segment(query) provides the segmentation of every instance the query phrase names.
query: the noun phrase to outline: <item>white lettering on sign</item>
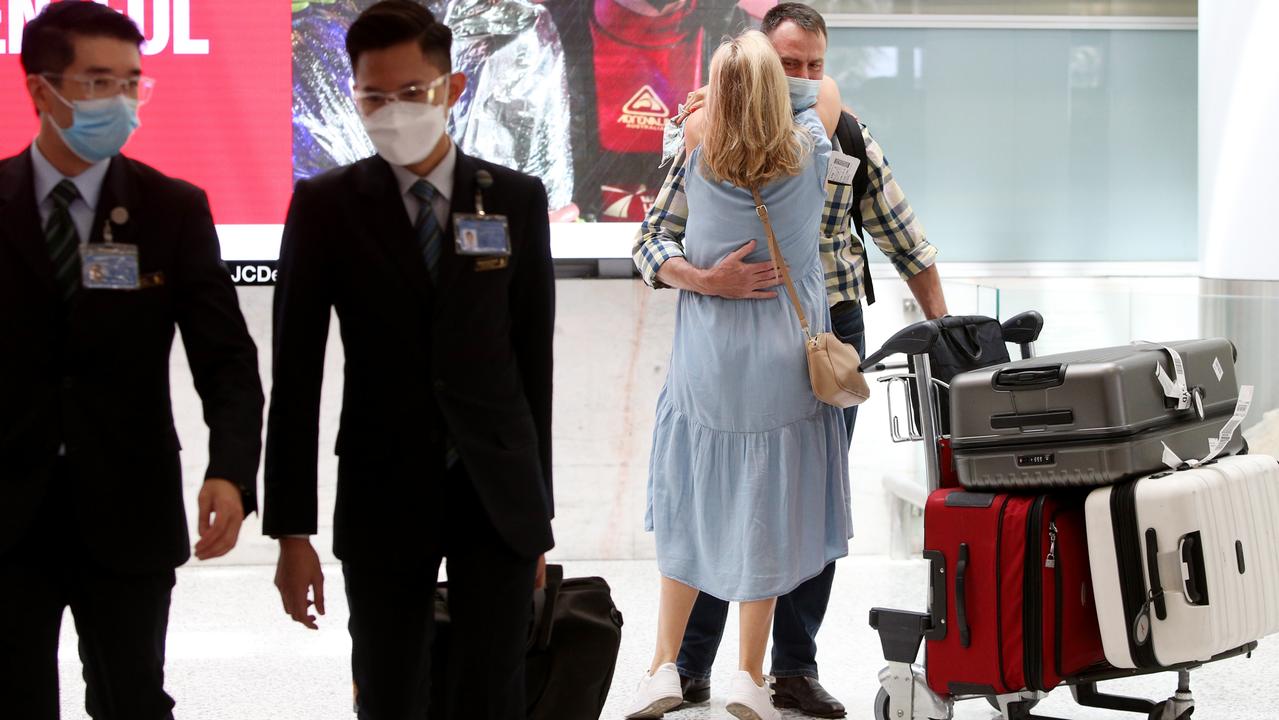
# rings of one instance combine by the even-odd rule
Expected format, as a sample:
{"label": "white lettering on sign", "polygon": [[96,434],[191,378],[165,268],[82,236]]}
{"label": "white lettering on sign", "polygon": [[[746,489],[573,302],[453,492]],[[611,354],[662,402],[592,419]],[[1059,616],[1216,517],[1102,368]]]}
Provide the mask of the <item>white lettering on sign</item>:
{"label": "white lettering on sign", "polygon": [[[125,12],[142,29],[150,28],[150,35],[143,44],[142,50],[144,55],[155,55],[171,48],[174,55],[208,55],[210,51],[209,39],[191,37],[191,0],[127,0]],[[0,11],[0,21],[6,28],[7,43],[0,38],[0,54],[20,55],[23,29],[51,0],[8,0],[6,11]],[[94,0],[100,4],[110,6],[109,0]]]}
{"label": "white lettering on sign", "polygon": [[[142,54],[148,56],[155,55],[167,48],[170,34],[169,4],[162,2],[152,2],[153,10],[151,14],[151,36],[146,39],[142,46]],[[145,34],[147,26],[146,22],[147,16],[146,8],[147,0],[128,0],[127,14]]]}
{"label": "white lettering on sign", "polygon": [[0,41],[0,53],[11,54],[19,54],[21,50],[22,31],[26,23],[35,17],[42,8],[48,4],[49,0],[10,0],[7,4],[7,12],[0,16],[0,22],[7,22],[8,34],[7,49],[4,43]]}
{"label": "white lettering on sign", "polygon": [[190,22],[190,0],[173,0],[174,52],[179,55],[209,55],[209,41],[205,39],[191,39]]}
{"label": "white lettering on sign", "polygon": [[278,270],[266,265],[238,265],[231,271],[231,278],[234,284],[263,284],[276,283],[278,276]]}

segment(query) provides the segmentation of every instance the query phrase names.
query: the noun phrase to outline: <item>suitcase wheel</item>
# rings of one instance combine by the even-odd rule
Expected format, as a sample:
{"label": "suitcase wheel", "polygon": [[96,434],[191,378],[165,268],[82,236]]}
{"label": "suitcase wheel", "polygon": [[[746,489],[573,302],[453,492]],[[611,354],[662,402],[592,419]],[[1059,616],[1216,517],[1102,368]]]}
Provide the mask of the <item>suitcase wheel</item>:
{"label": "suitcase wheel", "polygon": [[889,715],[890,697],[887,691],[881,687],[878,692],[874,702],[874,720],[890,720]]}
{"label": "suitcase wheel", "polygon": [[[1033,708],[1039,704],[1040,700],[1039,698],[1035,698],[1022,701],[1027,711],[1033,710]],[[997,711],[1002,712],[1002,710],[996,697],[992,696],[985,696],[986,701]]]}
{"label": "suitcase wheel", "polygon": [[1155,705],[1148,716],[1148,720],[1189,720],[1193,714],[1194,710],[1193,705],[1187,708],[1179,714],[1173,715],[1176,711],[1176,707],[1172,701],[1166,700]]}
{"label": "suitcase wheel", "polygon": [[904,718],[890,717],[890,696],[886,689],[881,687],[878,692],[874,702],[874,709],[873,720],[950,720],[947,718]]}

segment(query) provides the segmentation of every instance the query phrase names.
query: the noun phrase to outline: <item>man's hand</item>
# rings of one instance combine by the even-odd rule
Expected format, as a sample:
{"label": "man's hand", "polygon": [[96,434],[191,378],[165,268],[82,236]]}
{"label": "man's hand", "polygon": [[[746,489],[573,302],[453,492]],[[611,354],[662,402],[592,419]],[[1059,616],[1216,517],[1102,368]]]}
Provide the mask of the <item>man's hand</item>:
{"label": "man's hand", "polygon": [[544,553],[538,558],[535,579],[535,584],[534,589],[542,589],[546,587],[546,557]]}
{"label": "man's hand", "polygon": [[200,538],[194,549],[196,557],[201,560],[207,560],[226,555],[236,544],[244,515],[240,489],[233,483],[225,479],[211,478],[205,480],[198,496],[198,533]]}
{"label": "man's hand", "polygon": [[703,270],[694,266],[683,257],[674,257],[663,263],[656,277],[664,285],[704,295],[723,297],[729,299],[769,299],[777,296],[777,291],[768,290],[777,286],[780,281],[771,261],[756,263],[745,263],[741,260],[756,249],[756,240],[751,240],[709,269]]}
{"label": "man's hand", "polygon": [[701,284],[706,288],[704,294],[717,296],[729,299],[768,299],[777,297],[777,292],[769,289],[777,287],[780,281],[776,269],[771,261],[756,263],[744,263],[743,259],[756,249],[756,240],[751,240],[744,245],[724,258],[715,265],[704,272]]}
{"label": "man's hand", "polygon": [[[318,557],[308,538],[279,538],[280,551],[275,578],[275,584],[280,594],[284,611],[296,621],[311,629],[317,629],[316,616],[309,614],[309,608],[313,603],[320,616],[325,614],[324,592],[323,588],[324,578]],[[312,598],[308,600],[308,588],[314,592]]]}

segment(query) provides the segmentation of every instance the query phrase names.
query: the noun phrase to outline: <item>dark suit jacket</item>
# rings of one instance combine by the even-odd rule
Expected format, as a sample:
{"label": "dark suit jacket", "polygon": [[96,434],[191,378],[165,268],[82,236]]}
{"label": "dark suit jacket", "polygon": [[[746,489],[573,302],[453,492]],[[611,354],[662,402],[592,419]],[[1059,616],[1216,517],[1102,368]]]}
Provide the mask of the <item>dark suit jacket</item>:
{"label": "dark suit jacket", "polygon": [[345,385],[336,452],[339,456],[334,551],[342,560],[396,559],[403,550],[425,551],[437,519],[447,510],[440,501],[447,433],[502,540],[520,555],[535,556],[552,547],[551,404],[554,285],[545,189],[539,180],[457,152],[452,213],[474,213],[477,170],[488,170],[494,182],[484,193],[485,210],[508,217],[512,253],[506,268],[483,270],[474,257],[456,255],[450,222],[438,268],[438,286],[432,282],[390,166],[376,156],[297,183],[285,228],[275,297],[274,380],[268,424],[265,481],[264,530],[269,535],[314,534],[317,528],[317,435],[323,362],[331,308],[336,308],[345,355]]}
{"label": "dark suit jacket", "polygon": [[[128,222],[113,226],[114,241],[138,245],[141,273],[163,274],[163,284],[134,291],[80,289],[72,302],[69,320],[63,322],[35,196],[30,152],[0,161],[0,473],[6,520],[0,524],[0,554],[24,532],[46,492],[51,493],[70,530],[80,528],[97,560],[108,567],[144,571],[172,568],[188,560],[190,549],[183,502],[178,440],[171,411],[169,365],[175,326],[179,327],[210,431],[208,476],[230,480],[241,488],[246,513],[256,509],[255,483],[260,454],[263,399],[255,346],[248,333],[233,286],[222,262],[206,195],[199,189],[120,155],[111,161],[99,199],[92,240],[99,243],[111,209],[127,209]],[[49,487],[52,468],[64,443],[72,487]]]}

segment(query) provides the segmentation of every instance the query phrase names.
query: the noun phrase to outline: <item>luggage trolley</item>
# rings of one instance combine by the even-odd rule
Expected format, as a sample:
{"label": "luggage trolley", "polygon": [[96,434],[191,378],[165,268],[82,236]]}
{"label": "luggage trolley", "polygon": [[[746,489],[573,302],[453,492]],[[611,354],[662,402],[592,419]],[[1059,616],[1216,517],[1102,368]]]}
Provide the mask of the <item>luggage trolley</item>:
{"label": "luggage trolley", "polygon": [[[930,596],[928,613],[874,607],[870,612],[870,625],[878,632],[887,666],[878,674],[881,686],[873,706],[875,720],[951,720],[955,701],[983,699],[1009,720],[1058,720],[1033,714],[1032,710],[1048,693],[1028,690],[1009,694],[940,695],[927,683],[926,664],[916,663],[923,640],[945,637],[947,582],[944,559],[929,557]],[[891,434],[894,442],[925,442],[926,491],[930,494],[942,487],[943,471],[941,456],[949,457],[947,438],[942,434],[938,411],[941,394],[949,385],[933,377],[929,354],[940,339],[940,325],[944,320],[918,322],[901,330],[861,364],[864,373],[908,370],[879,379],[888,389]],[[1190,672],[1204,662],[1157,668],[1121,669],[1103,664],[1065,680],[1078,705],[1146,715],[1149,720],[1189,720],[1195,707],[1189,684]],[[1174,695],[1160,702],[1099,692],[1099,682],[1162,672],[1177,672],[1179,681]],[[1044,320],[1039,313],[1032,311],[1015,316],[1001,325],[1003,341],[1018,345],[1023,359],[1031,358]],[[892,387],[900,382],[907,396],[903,415],[893,409]],[[1250,654],[1258,644],[1253,642],[1212,658],[1209,662]],[[908,363],[885,364],[883,360],[896,355],[906,355]],[[983,367],[979,361],[972,369]]]}

